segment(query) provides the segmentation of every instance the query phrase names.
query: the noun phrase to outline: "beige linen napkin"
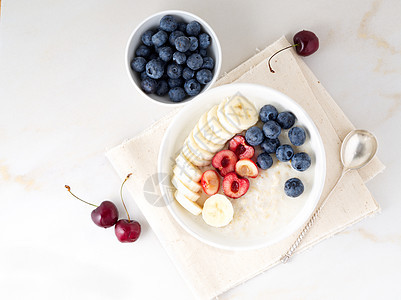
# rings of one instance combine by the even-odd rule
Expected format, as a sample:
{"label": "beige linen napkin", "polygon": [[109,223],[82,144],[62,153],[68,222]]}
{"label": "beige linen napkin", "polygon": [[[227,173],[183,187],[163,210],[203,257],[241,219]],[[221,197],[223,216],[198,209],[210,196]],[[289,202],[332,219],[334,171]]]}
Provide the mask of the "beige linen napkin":
{"label": "beige linen napkin", "polygon": [[[161,201],[157,185],[152,192],[147,185],[144,192],[145,184],[149,184],[152,178],[156,179],[158,150],[165,131],[178,110],[175,110],[139,135],[108,151],[106,155],[122,179],[131,171],[136,172],[135,180],[127,182],[127,187],[144,215],[186,282],[200,299],[209,299],[220,294],[266,270],[278,263],[280,258],[296,238],[296,234],[281,242],[263,249],[239,252],[216,249],[201,242],[184,231],[171,215],[165,206],[160,206]],[[325,186],[321,200],[328,194],[341,172],[341,166],[339,154],[342,139],[354,127],[303,61],[291,50],[280,53],[273,62],[275,74],[270,73],[266,63],[271,54],[290,43],[283,37],[236,68],[217,82],[216,86],[233,82],[248,82],[260,84],[274,88],[288,95],[303,107],[314,121],[322,137],[327,157],[327,173]],[[321,240],[329,237],[379,210],[379,206],[372,197],[364,183],[383,171],[384,167],[377,157],[371,163],[359,171],[350,171],[342,181],[325,206],[312,229],[296,252],[301,251],[314,245]],[[150,203],[149,199],[154,199],[155,203]]]}

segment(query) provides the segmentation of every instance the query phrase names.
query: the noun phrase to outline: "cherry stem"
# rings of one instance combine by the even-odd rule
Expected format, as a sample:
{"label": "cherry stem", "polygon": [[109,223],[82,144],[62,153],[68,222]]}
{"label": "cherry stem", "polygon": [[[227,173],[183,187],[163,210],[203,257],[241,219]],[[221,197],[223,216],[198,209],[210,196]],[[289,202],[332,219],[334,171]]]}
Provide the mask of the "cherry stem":
{"label": "cherry stem", "polygon": [[300,44],[293,44],[295,45],[291,45],[284,48],[276,52],[270,57],[268,61],[268,65],[270,70],[270,72],[274,73],[276,72],[272,69],[271,64],[271,59],[277,54],[283,51],[292,47],[295,47],[299,45]]}
{"label": "cherry stem", "polygon": [[66,185],[65,186],[65,187],[71,195],[78,199],[79,200],[87,204],[91,205],[95,207],[99,207],[97,205],[90,203],[81,199],[71,192],[71,190],[70,186]]}
{"label": "cherry stem", "polygon": [[133,173],[129,173],[126,177],[121,186],[120,191],[120,196],[125,210],[127,214],[128,220],[129,223],[130,221],[130,217],[127,209],[123,199],[122,190],[125,183],[132,174]]}

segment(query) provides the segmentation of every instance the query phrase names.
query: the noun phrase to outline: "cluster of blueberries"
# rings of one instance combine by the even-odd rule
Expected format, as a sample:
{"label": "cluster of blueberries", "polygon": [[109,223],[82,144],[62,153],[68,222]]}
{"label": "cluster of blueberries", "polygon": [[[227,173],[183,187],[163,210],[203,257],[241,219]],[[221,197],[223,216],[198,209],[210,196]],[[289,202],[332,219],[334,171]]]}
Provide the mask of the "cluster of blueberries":
{"label": "cluster of blueberries", "polygon": [[155,30],[148,30],[141,35],[142,44],[135,50],[135,56],[131,62],[131,68],[135,71],[140,74],[142,90],[146,93],[152,93],[160,96],[164,96],[168,94],[172,102],[180,102],[188,96],[194,96],[200,93],[203,86],[212,80],[215,63],[212,57],[208,56],[207,50],[211,43],[211,39],[210,35],[202,31],[201,25],[196,20],[189,23],[179,22],[172,15],[166,15],[160,21],[160,26]]}
{"label": "cluster of blueberries", "polygon": [[[301,172],[307,170],[311,164],[311,158],[306,152],[294,153],[293,147],[288,144],[281,145],[280,141],[278,138],[282,131],[289,129],[288,136],[290,141],[293,146],[300,146],[304,144],[306,137],[304,129],[300,127],[293,127],[296,118],[294,114],[288,111],[278,113],[277,109],[271,105],[266,105],[261,108],[259,115],[260,119],[263,123],[262,129],[256,126],[251,127],[246,131],[245,138],[248,143],[253,146],[260,146],[264,151],[257,156],[257,165],[262,169],[267,169],[271,167],[274,162],[270,154],[275,154],[278,160],[284,162],[291,161],[291,166],[296,170]],[[297,178],[290,178],[285,184],[284,189],[286,194],[291,197],[297,197],[304,192],[304,187],[302,181]]]}

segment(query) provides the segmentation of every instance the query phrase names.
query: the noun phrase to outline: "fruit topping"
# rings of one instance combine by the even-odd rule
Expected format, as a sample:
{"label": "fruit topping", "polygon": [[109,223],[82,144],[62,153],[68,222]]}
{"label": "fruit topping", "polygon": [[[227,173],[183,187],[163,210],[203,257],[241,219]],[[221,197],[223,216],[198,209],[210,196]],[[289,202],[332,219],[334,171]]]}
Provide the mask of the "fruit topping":
{"label": "fruit topping", "polygon": [[201,178],[201,184],[204,192],[208,195],[213,195],[217,193],[220,187],[220,180],[219,176],[217,172],[213,170],[208,170],[203,173],[203,174]]}
{"label": "fruit topping", "polygon": [[279,139],[271,139],[267,138],[262,142],[261,147],[264,151],[270,154],[272,153],[276,153],[277,148],[280,146],[280,143]]}
{"label": "fruit topping", "polygon": [[223,182],[223,191],[226,196],[233,198],[238,198],[242,196],[248,191],[249,187],[249,180],[245,178],[238,177],[238,175],[234,172],[230,172],[224,177]]}
{"label": "fruit topping", "polygon": [[213,167],[217,169],[221,176],[226,176],[229,172],[233,172],[235,169],[235,165],[237,161],[237,157],[233,151],[229,150],[220,150],[213,158],[212,163]]}
{"label": "fruit topping", "polygon": [[299,196],[303,193],[304,189],[304,186],[301,180],[297,178],[291,178],[285,182],[284,189],[286,195],[290,197],[294,197],[294,198]]}
{"label": "fruit topping", "polygon": [[238,161],[235,166],[235,172],[240,176],[245,177],[249,177],[254,178],[258,176],[258,169],[256,165],[252,160],[248,159],[242,159]]}
{"label": "fruit topping", "polygon": [[276,120],[278,113],[277,109],[272,105],[264,105],[260,110],[259,115],[260,119],[262,122],[266,122],[270,120]]}
{"label": "fruit topping", "polygon": [[284,112],[281,112],[277,117],[277,122],[281,127],[283,129],[287,129],[291,128],[294,124],[296,119],[294,114],[288,111]]}
{"label": "fruit topping", "polygon": [[238,135],[234,137],[229,141],[229,150],[233,151],[237,156],[239,159],[252,158],[254,154],[255,151],[253,147],[248,144],[245,139],[243,135]]}
{"label": "fruit topping", "polygon": [[270,139],[277,139],[281,132],[281,128],[279,124],[276,121],[272,120],[268,120],[263,126],[263,132],[266,137]]}
{"label": "fruit topping", "polygon": [[299,127],[294,127],[290,129],[288,133],[288,136],[291,142],[294,146],[300,146],[304,144],[306,137],[305,130]]}
{"label": "fruit topping", "polygon": [[301,172],[306,170],[310,167],[311,163],[311,159],[307,153],[303,152],[302,152],[294,155],[291,160],[291,164],[294,169]]}
{"label": "fruit topping", "polygon": [[245,138],[248,143],[253,146],[255,146],[259,145],[263,142],[264,138],[263,132],[260,128],[256,126],[252,126],[246,131]]}
{"label": "fruit topping", "polygon": [[202,216],[205,222],[209,225],[215,227],[222,227],[228,225],[231,221],[233,219],[234,211],[231,201],[223,195],[218,194],[208,198],[205,202],[203,208],[202,212]]}
{"label": "fruit topping", "polygon": [[257,164],[261,169],[265,170],[271,167],[273,163],[273,159],[272,158],[268,153],[264,152],[260,154],[259,154],[257,158]]}
{"label": "fruit topping", "polygon": [[279,161],[286,162],[290,160],[293,157],[294,153],[294,152],[291,146],[286,144],[278,147],[276,151],[276,156]]}

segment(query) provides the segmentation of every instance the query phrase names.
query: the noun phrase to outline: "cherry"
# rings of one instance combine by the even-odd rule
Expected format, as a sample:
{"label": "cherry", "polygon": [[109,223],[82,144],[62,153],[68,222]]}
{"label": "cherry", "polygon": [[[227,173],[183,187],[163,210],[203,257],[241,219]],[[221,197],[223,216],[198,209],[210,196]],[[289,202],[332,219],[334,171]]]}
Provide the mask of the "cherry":
{"label": "cherry", "polygon": [[139,222],[132,220],[131,220],[123,199],[122,192],[123,187],[125,183],[132,174],[131,172],[130,174],[128,174],[121,186],[120,191],[120,196],[125,210],[127,214],[128,219],[121,219],[116,223],[115,228],[115,233],[119,241],[123,243],[127,243],[134,242],[139,238],[141,231],[141,226]]}
{"label": "cherry", "polygon": [[294,35],[293,40],[295,45],[291,45],[280,50],[276,52],[269,58],[268,63],[269,68],[272,73],[275,73],[271,66],[271,59],[277,54],[287,49],[294,47],[298,55],[303,56],[308,56],[314,53],[318,50],[319,46],[319,40],[318,38],[313,32],[305,30],[302,30]]}
{"label": "cherry", "polygon": [[117,208],[113,202],[108,201],[104,201],[98,206],[94,204],[85,201],[81,199],[72,193],[71,190],[70,186],[66,185],[65,186],[65,187],[72,196],[85,203],[93,206],[97,208],[92,211],[91,216],[92,219],[95,224],[101,227],[106,228],[113,226],[117,222],[119,213],[118,212]]}

